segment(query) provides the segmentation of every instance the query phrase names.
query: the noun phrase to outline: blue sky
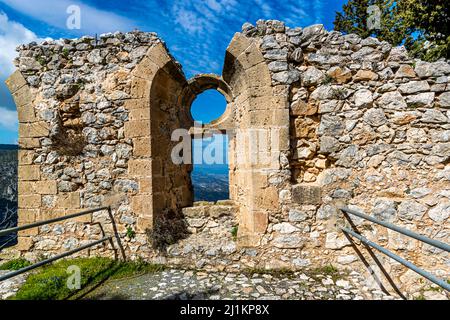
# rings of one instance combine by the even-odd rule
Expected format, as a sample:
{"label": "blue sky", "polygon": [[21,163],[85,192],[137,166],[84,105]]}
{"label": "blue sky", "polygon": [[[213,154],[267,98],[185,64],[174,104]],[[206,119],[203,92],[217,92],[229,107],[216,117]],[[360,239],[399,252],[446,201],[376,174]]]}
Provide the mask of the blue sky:
{"label": "blue sky", "polygon": [[[276,19],[285,21],[288,26],[305,26],[321,22],[329,30],[333,29],[334,12],[341,9],[346,0],[297,0],[293,1],[261,0],[170,0],[166,1],[158,0],[139,1],[135,0],[107,1],[93,0],[0,0],[0,143],[15,143],[17,139],[17,116],[13,102],[3,82],[14,69],[12,62],[16,53],[14,48],[20,44],[47,38],[73,38],[85,35],[92,35],[106,32],[140,30],[157,32],[161,38],[165,40],[171,52],[183,66],[187,78],[199,73],[221,73],[225,51],[235,32],[239,32],[243,23],[250,22],[254,24],[259,19]],[[217,117],[223,107],[223,99],[214,94],[206,93],[195,102],[200,109],[208,110],[203,115],[199,113],[199,119],[208,122]],[[66,11],[70,5],[79,5],[81,9],[81,30],[69,30],[66,26],[68,15]]]}

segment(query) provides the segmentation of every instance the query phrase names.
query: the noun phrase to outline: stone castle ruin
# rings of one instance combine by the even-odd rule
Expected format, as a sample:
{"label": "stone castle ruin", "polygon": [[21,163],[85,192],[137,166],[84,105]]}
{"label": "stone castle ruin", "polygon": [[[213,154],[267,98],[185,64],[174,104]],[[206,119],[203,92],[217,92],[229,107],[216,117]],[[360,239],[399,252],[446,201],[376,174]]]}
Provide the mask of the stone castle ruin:
{"label": "stone castle ruin", "polygon": [[[425,284],[418,275],[376,252],[377,263],[364,246],[349,241],[339,227],[350,224],[338,208],[343,205],[447,243],[450,229],[450,66],[445,60],[432,63],[411,59],[403,47],[395,47],[375,39],[326,31],[321,24],[303,28],[288,28],[281,22],[273,20],[244,25],[241,33],[236,33],[227,49],[222,76],[202,74],[188,80],[162,41],[153,33],[136,32],[107,34],[96,39],[88,37],[20,46],[16,62],[17,70],[6,82],[16,101],[19,119],[19,224],[26,224],[110,204],[128,257],[208,269],[239,270],[246,268],[312,268],[331,264],[340,268],[366,270],[367,276],[388,283],[380,271],[379,264],[402,290],[421,287]],[[183,128],[191,136],[218,130],[229,135],[230,200],[216,203],[194,203],[190,174],[192,164],[172,162],[172,152],[182,139],[173,142],[172,132]],[[19,233],[19,245],[12,250],[30,258],[62,252],[101,237],[98,227],[90,222],[110,223],[106,212],[99,212],[90,217]],[[449,254],[360,219],[352,218],[352,222],[366,237],[441,277],[449,278]],[[225,113],[217,120],[195,132],[190,107],[196,96],[208,89],[215,89],[224,95],[228,103]],[[107,245],[96,248],[96,254],[112,255]]]}

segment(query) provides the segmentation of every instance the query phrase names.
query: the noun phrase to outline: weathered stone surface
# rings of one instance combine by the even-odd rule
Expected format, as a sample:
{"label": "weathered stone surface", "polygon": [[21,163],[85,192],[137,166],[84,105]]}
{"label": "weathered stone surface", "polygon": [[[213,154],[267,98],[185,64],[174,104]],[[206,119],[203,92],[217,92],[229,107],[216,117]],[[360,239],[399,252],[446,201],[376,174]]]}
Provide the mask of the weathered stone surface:
{"label": "weathered stone surface", "polygon": [[408,200],[406,201],[402,201],[398,207],[398,212],[399,218],[403,219],[412,220],[420,220],[428,209],[428,207],[416,201],[412,200]]}
{"label": "weathered stone surface", "polygon": [[425,93],[421,93],[414,95],[410,95],[406,97],[406,103],[411,106],[418,107],[429,105],[433,102],[435,95],[433,92],[423,92]]}
{"label": "weathered stone surface", "polygon": [[399,92],[402,94],[412,94],[420,92],[427,91],[431,88],[430,87],[427,81],[410,81],[406,83],[399,86]]}
{"label": "weathered stone surface", "polygon": [[[222,270],[267,267],[291,268],[331,264],[349,265],[356,270],[362,269],[338,228],[345,221],[333,205],[346,203],[374,216],[444,240],[448,235],[441,229],[447,218],[450,174],[447,168],[450,152],[448,85],[449,81],[448,62],[427,63],[411,59],[404,48],[397,48],[376,39],[325,31],[321,25],[307,28],[286,28],[283,22],[259,20],[255,25],[245,24],[241,33],[236,34],[229,46],[223,76],[201,75],[189,81],[184,78],[179,64],[173,60],[162,42],[154,34],[138,32],[110,34],[92,38],[20,46],[18,64],[23,57],[23,74],[18,71],[9,83],[18,107],[20,145],[19,222],[32,221],[52,216],[62,216],[83,208],[110,205],[128,256],[201,268]],[[230,135],[230,196],[235,203],[197,203],[192,207],[191,165],[173,164],[171,153],[177,142],[170,138],[175,129],[191,129],[190,103],[204,90],[217,88],[230,101],[221,120],[205,126],[205,130],[216,128]],[[18,248],[35,257],[44,249],[50,253],[71,248],[99,235],[95,228],[77,220],[69,227],[61,225],[22,233]],[[353,221],[366,236],[375,238],[394,250],[417,251],[417,243],[402,239],[380,227],[353,217]],[[178,226],[178,218],[186,237],[167,247],[167,256],[161,257],[151,246],[148,236],[153,231]],[[425,246],[422,254],[408,258],[437,274],[446,268],[446,260]],[[76,155],[67,155],[54,141],[58,134],[74,134],[86,142]],[[387,260],[382,261],[393,277],[409,280],[396,265]],[[106,211],[93,214],[93,221],[110,225]],[[338,286],[346,297],[349,284],[343,279]],[[93,249],[92,254],[105,255],[112,253],[101,247]],[[244,130],[246,138],[241,141],[234,132]],[[125,236],[130,228],[137,233],[134,239]],[[253,136],[264,136],[263,141],[252,141]],[[401,281],[402,291],[412,287]],[[262,164],[260,158],[271,159]]]}
{"label": "weathered stone surface", "polygon": [[382,108],[390,110],[404,110],[408,107],[402,95],[397,91],[391,91],[393,92],[388,92],[384,93],[378,101],[377,104]]}
{"label": "weathered stone surface", "polygon": [[320,83],[324,78],[324,73],[318,69],[314,67],[309,67],[308,69],[301,74],[301,80],[303,85],[308,86],[316,85]]}
{"label": "weathered stone surface", "polygon": [[304,221],[308,219],[308,215],[304,212],[299,210],[293,209],[292,208],[289,212],[289,221],[294,222],[300,222]]}
{"label": "weathered stone surface", "polygon": [[397,212],[397,206],[395,202],[391,200],[383,199],[377,199],[374,204],[374,206],[372,212],[373,216],[378,219],[383,220],[381,221],[391,222],[396,218]]}
{"label": "weathered stone surface", "polygon": [[321,135],[327,135],[335,137],[337,137],[343,134],[345,128],[343,122],[343,121],[340,117],[329,115],[324,115],[321,120],[318,130],[318,134]]}
{"label": "weathered stone surface", "polygon": [[374,127],[378,127],[386,123],[387,119],[383,110],[381,109],[369,109],[366,113],[365,111],[363,118],[366,123]]}
{"label": "weathered stone surface", "polygon": [[337,232],[331,232],[326,234],[325,247],[329,249],[338,250],[350,245],[350,243],[346,237],[342,234],[338,234]]}
{"label": "weathered stone surface", "polygon": [[354,95],[355,101],[355,106],[359,108],[360,107],[369,107],[372,105],[373,99],[372,92],[369,90],[365,89],[361,89],[361,90],[356,91]]}
{"label": "weathered stone surface", "polygon": [[288,235],[281,235],[275,236],[275,237],[273,241],[273,245],[278,248],[285,249],[299,249],[305,246],[305,242],[302,237],[296,234],[290,234]]}
{"label": "weathered stone surface", "polygon": [[450,106],[450,92],[445,92],[441,94],[440,94],[437,101],[439,105],[440,106],[444,108],[449,108]]}
{"label": "weathered stone surface", "polygon": [[441,111],[432,109],[428,109],[430,110],[426,110],[424,114],[422,116],[421,121],[425,123],[447,123],[450,121],[449,120]]}
{"label": "weathered stone surface", "polygon": [[441,200],[439,203],[428,211],[428,214],[431,219],[436,222],[443,222],[447,220],[449,218],[450,214],[450,201],[448,200]]}
{"label": "weathered stone surface", "polygon": [[415,71],[420,78],[424,78],[432,76],[436,76],[435,77],[444,75],[450,73],[450,65],[442,61],[439,61],[432,63],[427,62],[423,61],[418,61],[415,66]]}
{"label": "weathered stone surface", "polygon": [[321,191],[320,187],[316,186],[304,185],[294,185],[292,189],[292,198],[294,202],[302,204],[316,204],[320,203],[321,199]]}
{"label": "weathered stone surface", "polygon": [[378,79],[378,75],[375,73],[369,70],[359,70],[355,75],[352,79],[356,82],[361,81],[374,81]]}
{"label": "weathered stone surface", "polygon": [[299,229],[288,223],[284,222],[283,223],[277,224],[273,226],[273,230],[282,234],[290,234],[299,231]]}

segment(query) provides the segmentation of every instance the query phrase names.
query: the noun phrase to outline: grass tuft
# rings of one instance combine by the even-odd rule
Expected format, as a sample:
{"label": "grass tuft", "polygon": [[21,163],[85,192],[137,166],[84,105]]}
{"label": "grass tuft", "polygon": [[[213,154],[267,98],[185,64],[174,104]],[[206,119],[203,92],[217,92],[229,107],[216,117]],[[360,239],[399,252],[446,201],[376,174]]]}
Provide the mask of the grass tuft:
{"label": "grass tuft", "polygon": [[23,258],[21,258],[17,259],[11,260],[1,265],[0,266],[0,270],[19,270],[26,267],[31,265],[31,262]]}

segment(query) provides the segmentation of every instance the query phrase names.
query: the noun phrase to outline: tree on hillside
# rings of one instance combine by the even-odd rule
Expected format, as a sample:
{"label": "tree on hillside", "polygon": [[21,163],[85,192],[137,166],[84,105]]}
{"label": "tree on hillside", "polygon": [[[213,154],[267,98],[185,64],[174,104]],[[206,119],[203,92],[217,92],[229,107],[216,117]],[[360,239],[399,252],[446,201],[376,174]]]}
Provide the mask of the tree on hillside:
{"label": "tree on hillside", "polygon": [[[441,57],[449,58],[450,27],[449,14],[449,0],[349,0],[343,7],[342,12],[337,12],[334,23],[335,29],[344,33],[355,33],[363,37],[374,36],[382,40],[387,41],[393,45],[405,45],[414,56],[427,60],[436,60]],[[370,23],[372,18],[379,18],[379,24],[374,26]],[[369,6],[376,6],[378,12],[371,10]]]}

